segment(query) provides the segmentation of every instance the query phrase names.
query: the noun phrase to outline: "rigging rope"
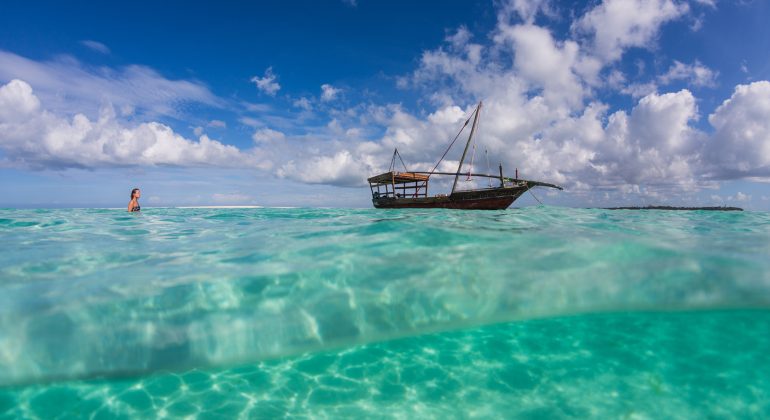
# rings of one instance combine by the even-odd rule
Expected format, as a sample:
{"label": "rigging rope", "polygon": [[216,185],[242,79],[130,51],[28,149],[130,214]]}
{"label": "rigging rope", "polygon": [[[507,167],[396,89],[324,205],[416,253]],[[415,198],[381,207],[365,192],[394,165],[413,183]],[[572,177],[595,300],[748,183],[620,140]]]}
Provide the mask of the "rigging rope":
{"label": "rigging rope", "polygon": [[397,149],[398,148],[395,148],[389,168],[389,171],[392,172],[395,170],[395,160],[397,155],[404,168],[405,172],[409,172],[408,169],[401,156]]}
{"label": "rigging rope", "polygon": [[405,171],[405,172],[409,172],[409,171],[400,154],[396,148],[396,154],[398,155],[399,159],[404,167]]}
{"label": "rigging rope", "polygon": [[470,122],[472,117],[478,111],[477,107],[470,115],[464,124],[450,144],[443,154],[439,160],[427,176],[430,177],[434,173],[436,169],[443,160],[460,135],[464,130]]}
{"label": "rigging rope", "polygon": [[531,189],[526,190],[531,194],[534,199],[535,197],[535,199],[540,205],[544,205],[543,204],[532,192]]}
{"label": "rigging rope", "polygon": [[[474,114],[479,111],[477,107],[469,116],[455,137],[444,152],[441,157],[428,174],[427,179],[432,175],[443,160],[456,141],[470,122]],[[420,188],[420,187],[418,187],[415,192],[416,195]]]}

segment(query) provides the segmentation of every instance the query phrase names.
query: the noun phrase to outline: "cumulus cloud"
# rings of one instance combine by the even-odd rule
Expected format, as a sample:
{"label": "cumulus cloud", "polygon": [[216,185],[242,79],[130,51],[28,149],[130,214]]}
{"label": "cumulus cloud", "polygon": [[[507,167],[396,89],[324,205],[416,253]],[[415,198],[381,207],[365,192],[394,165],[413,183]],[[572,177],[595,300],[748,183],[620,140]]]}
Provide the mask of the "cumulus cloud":
{"label": "cumulus cloud", "polygon": [[684,81],[691,85],[701,87],[710,87],[715,86],[718,73],[705,66],[697,60],[692,64],[685,64],[675,59],[674,63],[665,74],[659,75],[658,80],[663,84],[668,84],[678,80]]}
{"label": "cumulus cloud", "polygon": [[573,24],[573,31],[588,36],[593,52],[605,62],[611,62],[619,59],[624,51],[630,47],[637,47],[648,48],[656,36],[662,24],[684,15],[689,9],[686,3],[678,4],[671,0],[605,0],[583,16]]}
{"label": "cumulus cloud", "polygon": [[746,194],[739,191],[738,191],[735,196],[735,200],[739,202],[746,202],[751,201],[751,195]]}
{"label": "cumulus cloud", "polygon": [[279,176],[311,184],[327,184],[343,186],[365,186],[366,179],[371,173],[371,167],[347,150],[341,150],[330,156],[314,156],[304,161],[299,165],[293,160],[288,162],[279,168],[277,172]]}
{"label": "cumulus cloud", "polygon": [[707,155],[712,165],[711,176],[718,178],[738,178],[751,176],[770,177],[770,81],[759,81],[750,84],[737,86],[731,97],[723,102],[709,117],[709,121],[716,131],[710,140]]}
{"label": "cumulus cloud", "polygon": [[677,81],[683,82],[689,86],[696,87],[712,87],[716,86],[716,79],[718,76],[718,72],[712,70],[705,66],[697,60],[692,64],[685,64],[675,59],[674,62],[666,72],[657,76],[652,81],[631,83],[626,83],[625,77],[617,70],[613,71],[607,81],[608,85],[624,94],[637,98],[658,92],[659,85],[664,86],[669,85]]}
{"label": "cumulus cloud", "polygon": [[185,139],[166,125],[155,122],[144,123],[133,126],[125,126],[117,120],[114,110],[111,106],[103,107],[98,118],[93,120],[79,113],[70,118],[57,115],[43,108],[41,102],[27,82],[19,80],[13,80],[0,88],[0,146],[5,160],[13,164],[35,169],[52,168],[93,168],[117,165],[131,166],[142,165],[249,167],[261,166],[256,152],[246,153],[203,135],[196,141]]}
{"label": "cumulus cloud", "polygon": [[338,95],[341,91],[341,89],[335,87],[329,84],[323,84],[321,87],[321,101],[332,101],[336,99]]}
{"label": "cumulus cloud", "polygon": [[102,54],[110,54],[110,49],[104,44],[97,41],[91,40],[83,40],[79,43],[94,51],[98,52]]}
{"label": "cumulus cloud", "polygon": [[214,107],[223,107],[225,102],[212,93],[204,84],[195,81],[167,79],[151,68],[138,65],[131,65],[119,69],[99,68],[91,68],[68,56],[61,56],[49,61],[36,61],[8,52],[0,50],[0,83],[6,83],[13,79],[20,79],[35,87],[35,93],[46,105],[46,109],[59,113],[67,113],[74,109],[93,117],[97,115],[100,106],[108,103],[119,109],[152,117],[161,116],[181,117],[180,109],[187,103],[199,103]]}
{"label": "cumulus cloud", "polygon": [[[578,44],[572,41],[557,43],[547,29],[532,25],[518,25],[510,27],[501,27],[498,41],[509,41],[515,53],[514,64],[518,76],[543,89],[544,96],[552,106],[567,104],[572,108],[581,105],[585,94],[582,80],[577,74],[580,63],[579,48]],[[597,71],[599,67],[595,67],[590,77]]]}
{"label": "cumulus cloud", "polygon": [[[651,94],[642,98],[629,115],[624,111],[618,111],[611,115],[605,128],[603,141],[593,149],[596,153],[589,166],[596,170],[601,177],[590,182],[596,184],[605,183],[619,185],[653,185],[663,186],[675,184],[684,187],[693,187],[694,177],[698,167],[697,152],[702,139],[689,123],[697,117],[695,99],[689,91],[684,90],[661,95]],[[589,180],[593,179],[585,172],[582,179]]]}
{"label": "cumulus cloud", "polygon": [[256,76],[252,77],[251,82],[255,84],[258,89],[268,95],[273,96],[279,91],[281,87],[277,81],[277,76],[273,72],[272,67],[268,67],[265,72],[264,76],[260,77]]}

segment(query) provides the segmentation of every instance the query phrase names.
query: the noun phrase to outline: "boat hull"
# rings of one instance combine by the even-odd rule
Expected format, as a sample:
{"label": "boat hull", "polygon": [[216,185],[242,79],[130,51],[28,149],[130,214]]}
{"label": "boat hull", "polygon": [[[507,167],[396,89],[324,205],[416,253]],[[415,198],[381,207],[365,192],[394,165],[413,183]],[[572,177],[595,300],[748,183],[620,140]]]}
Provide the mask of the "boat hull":
{"label": "boat hull", "polygon": [[481,210],[499,210],[507,208],[529,188],[525,186],[459,191],[447,196],[408,198],[397,198],[387,197],[373,198],[373,204],[375,208],[435,208]]}

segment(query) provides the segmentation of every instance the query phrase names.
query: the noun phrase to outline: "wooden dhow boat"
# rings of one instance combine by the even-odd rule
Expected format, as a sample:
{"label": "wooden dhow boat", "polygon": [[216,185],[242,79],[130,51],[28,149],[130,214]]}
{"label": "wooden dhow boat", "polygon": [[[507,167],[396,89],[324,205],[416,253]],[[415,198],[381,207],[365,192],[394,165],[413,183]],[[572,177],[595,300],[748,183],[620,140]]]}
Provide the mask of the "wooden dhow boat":
{"label": "wooden dhow boat", "polygon": [[[514,178],[504,177],[502,164],[499,165],[499,175],[472,173],[472,169],[467,172],[461,172],[470,145],[477,129],[482,105],[481,101],[432,170],[428,172],[416,171],[408,171],[397,149],[394,152],[389,171],[369,178],[368,179],[372,195],[372,201],[375,208],[435,208],[497,210],[508,208],[516,199],[532,188],[540,186],[562,190],[562,187],[548,183],[518,178],[518,169]],[[456,172],[435,172],[437,168],[471,120],[473,119],[472,127]],[[433,176],[455,176],[450,194],[428,195],[429,180]],[[458,190],[458,183],[460,176],[486,178],[490,179],[490,187]],[[405,168],[404,172],[395,171],[397,156]],[[499,182],[499,186],[491,186],[492,179]]]}

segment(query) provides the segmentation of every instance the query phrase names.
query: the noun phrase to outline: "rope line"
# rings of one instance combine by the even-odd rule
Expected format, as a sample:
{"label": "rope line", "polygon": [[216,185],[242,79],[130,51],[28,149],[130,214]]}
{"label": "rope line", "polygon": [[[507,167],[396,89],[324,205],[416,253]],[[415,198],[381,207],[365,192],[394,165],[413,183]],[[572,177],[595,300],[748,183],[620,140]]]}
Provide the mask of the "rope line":
{"label": "rope line", "polygon": [[404,168],[405,172],[409,172],[407,167],[403,159],[397,149],[395,147],[394,151],[389,168],[389,171],[392,172],[395,170],[395,161],[397,155]]}
{"label": "rope line", "polygon": [[478,108],[472,112],[460,130],[452,141],[439,160],[430,172],[428,176],[429,177],[434,173],[436,169],[443,160],[456,141],[467,126],[470,122],[473,115],[477,112]]}
{"label": "rope line", "polygon": [[407,167],[402,158],[400,154],[396,148],[396,152],[405,170],[405,172],[409,172]]}
{"label": "rope line", "polygon": [[531,189],[526,190],[531,194],[534,199],[535,197],[535,199],[540,205],[544,205],[543,204],[532,192]]}
{"label": "rope line", "polygon": [[[478,111],[477,107],[469,116],[457,134],[447,148],[438,161],[428,174],[428,179],[432,175],[443,160],[456,141],[470,122],[472,117]],[[419,191],[420,187],[416,189],[415,195]]]}

